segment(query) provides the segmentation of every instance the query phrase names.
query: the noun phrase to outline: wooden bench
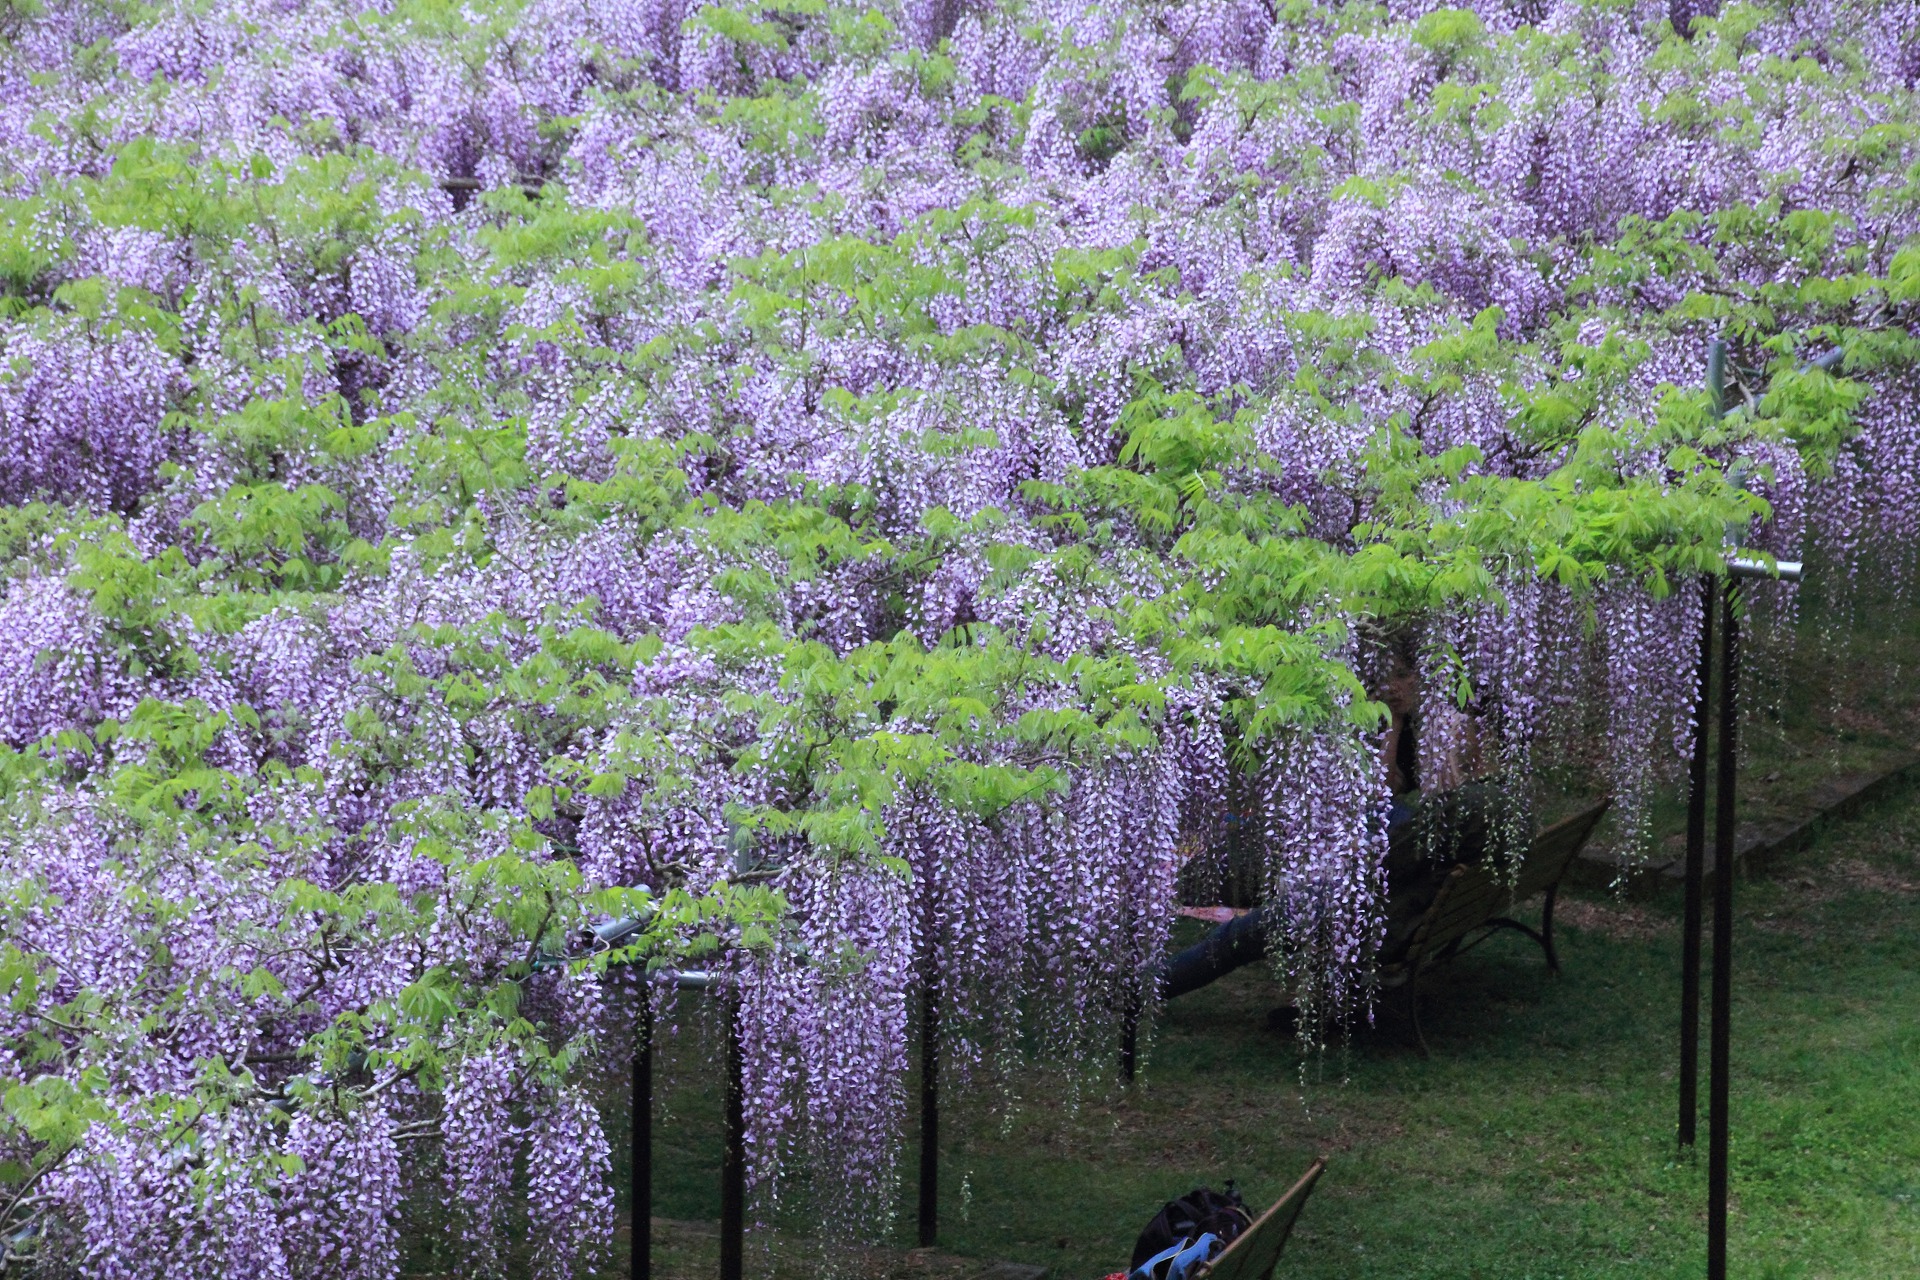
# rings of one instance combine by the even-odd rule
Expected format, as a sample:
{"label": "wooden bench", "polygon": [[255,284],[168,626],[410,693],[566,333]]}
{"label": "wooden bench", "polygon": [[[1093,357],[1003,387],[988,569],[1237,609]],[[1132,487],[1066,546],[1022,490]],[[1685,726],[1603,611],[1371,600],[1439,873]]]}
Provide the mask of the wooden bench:
{"label": "wooden bench", "polygon": [[[1415,929],[1404,957],[1380,970],[1382,988],[1406,988],[1410,1023],[1421,1055],[1430,1056],[1419,1019],[1418,988],[1421,975],[1484,941],[1502,928],[1524,933],[1542,947],[1550,971],[1558,973],[1559,964],[1553,936],[1553,910],[1562,878],[1610,806],[1610,797],[1541,831],[1531,843],[1516,876],[1510,877],[1501,869],[1479,864],[1455,866]],[[1511,918],[1507,913],[1539,894],[1545,894],[1539,930]]]}
{"label": "wooden bench", "polygon": [[1269,1280],[1306,1200],[1325,1167],[1325,1158],[1315,1160],[1302,1177],[1224,1250],[1209,1262],[1198,1264],[1191,1273],[1192,1280]]}

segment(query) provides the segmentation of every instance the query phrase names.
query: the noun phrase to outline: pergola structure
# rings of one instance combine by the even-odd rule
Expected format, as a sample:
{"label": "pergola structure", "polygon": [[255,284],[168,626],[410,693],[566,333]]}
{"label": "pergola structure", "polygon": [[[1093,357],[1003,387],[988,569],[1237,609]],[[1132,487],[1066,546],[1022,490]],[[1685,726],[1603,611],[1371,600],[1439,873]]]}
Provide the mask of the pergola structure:
{"label": "pergola structure", "polygon": [[[1717,641],[1719,730],[1714,801],[1713,897],[1708,1082],[1708,1279],[1725,1280],[1727,1273],[1733,873],[1736,852],[1737,744],[1740,648],[1739,608],[1743,582],[1802,580],[1802,564],[1735,554],[1728,555],[1726,586],[1710,575],[1701,581],[1702,612],[1689,788],[1683,917],[1678,1143],[1691,1152],[1697,1141],[1699,1033],[1704,922],[1710,714],[1714,691]],[[744,1259],[745,1141],[743,1071],[737,993],[728,975],[712,971],[659,970],[649,980],[681,990],[715,990],[724,1003],[727,1041],[721,1204],[720,1280],[742,1280]],[[632,1075],[632,1188],[631,1275],[638,1280],[651,1275],[652,1015],[650,1000],[640,1000]],[[919,1183],[917,1237],[922,1248],[934,1244],[937,1233],[940,1020],[930,956],[923,956]],[[1725,409],[1726,344],[1716,339],[1709,348],[1708,384],[1717,414]],[[616,948],[639,932],[646,917],[631,917],[595,929],[596,948]],[[1132,1080],[1136,1063],[1135,1029],[1140,1010],[1136,1003],[1126,1010],[1121,1055],[1122,1078]],[[1841,354],[1836,350],[1805,367],[1833,368]]]}
{"label": "pergola structure", "polygon": [[[1736,851],[1737,735],[1740,658],[1739,603],[1743,581],[1801,581],[1800,562],[1763,560],[1737,554],[1728,556],[1725,588],[1712,576],[1702,580],[1702,617],[1689,788],[1682,945],[1682,1003],[1677,1137],[1681,1148],[1691,1152],[1696,1143],[1701,960],[1705,867],[1709,711],[1713,693],[1717,619],[1719,663],[1718,751],[1714,822],[1712,969],[1708,1081],[1708,1279],[1725,1280],[1727,1273],[1727,1217],[1729,1193],[1729,1105],[1733,884]],[[1724,412],[1726,344],[1716,339],[1709,348],[1708,383],[1716,414]],[[1837,349],[1809,366],[1831,369],[1841,356]]]}

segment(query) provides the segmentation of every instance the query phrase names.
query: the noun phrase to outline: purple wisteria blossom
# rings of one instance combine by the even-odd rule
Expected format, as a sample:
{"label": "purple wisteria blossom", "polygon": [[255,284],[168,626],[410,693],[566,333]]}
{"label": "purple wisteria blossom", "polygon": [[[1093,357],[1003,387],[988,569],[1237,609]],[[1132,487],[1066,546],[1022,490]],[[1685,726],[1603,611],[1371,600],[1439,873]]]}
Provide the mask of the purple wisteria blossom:
{"label": "purple wisteria blossom", "polygon": [[[1652,800],[1683,766],[1700,611],[1691,585],[1734,545],[1816,562],[1841,596],[1865,578],[1908,596],[1920,537],[1919,7],[1905,0],[1271,6],[1246,0],[469,3],[48,0],[0,8],[0,1274],[147,1280],[390,1277],[419,1240],[476,1274],[580,1275],[605,1255],[615,1214],[608,1126],[640,984],[608,965],[697,963],[723,976],[742,1023],[750,1170],[763,1212],[818,1187],[804,1211],[838,1231],[885,1222],[910,1109],[904,1081],[929,997],[955,1106],[1041,1061],[1104,1088],[1127,1023],[1150,1051],[1157,967],[1181,892],[1221,883],[1231,851],[1288,921],[1273,966],[1303,1001],[1306,1044],[1371,1011],[1389,807],[1380,699],[1411,671],[1423,777],[1492,776],[1523,826],[1557,765],[1614,794],[1623,849],[1645,844]],[[1702,390],[1713,338],[1731,353],[1723,405]],[[1782,591],[1756,606],[1778,644],[1798,606]],[[596,924],[646,921],[620,953],[595,950]]]}

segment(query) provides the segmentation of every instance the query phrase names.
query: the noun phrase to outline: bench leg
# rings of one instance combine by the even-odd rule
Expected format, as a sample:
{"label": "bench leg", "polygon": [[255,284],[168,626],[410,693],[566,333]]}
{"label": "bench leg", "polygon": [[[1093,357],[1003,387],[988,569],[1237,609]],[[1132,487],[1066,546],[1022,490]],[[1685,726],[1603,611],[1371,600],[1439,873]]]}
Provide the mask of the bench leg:
{"label": "bench leg", "polygon": [[1541,939],[1550,972],[1557,974],[1561,972],[1554,939],[1553,924],[1554,909],[1559,885],[1556,883],[1548,889],[1544,899],[1542,913]]}
{"label": "bench leg", "polygon": [[[1550,970],[1557,973],[1559,968],[1550,933],[1538,931],[1525,924],[1507,917],[1495,917],[1486,922],[1489,927],[1489,934],[1502,927],[1523,933],[1541,946]],[[1544,923],[1549,930],[1551,913],[1549,908]]]}
{"label": "bench leg", "polygon": [[1422,1058],[1431,1058],[1431,1053],[1425,1038],[1420,1018],[1418,984],[1420,975],[1417,969],[1409,976],[1407,985],[1408,995],[1408,1011],[1417,1049]]}

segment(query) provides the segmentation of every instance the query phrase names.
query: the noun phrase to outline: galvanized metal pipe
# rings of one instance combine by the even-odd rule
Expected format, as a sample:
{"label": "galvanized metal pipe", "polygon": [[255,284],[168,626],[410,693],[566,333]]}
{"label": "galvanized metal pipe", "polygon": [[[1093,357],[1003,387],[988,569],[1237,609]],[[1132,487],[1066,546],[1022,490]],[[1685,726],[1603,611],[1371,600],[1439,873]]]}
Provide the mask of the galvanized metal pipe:
{"label": "galvanized metal pipe", "polygon": [[1768,581],[1776,580],[1798,582],[1803,578],[1803,562],[1780,560],[1769,561],[1755,556],[1740,554],[1729,555],[1726,563],[1730,574],[1734,579]]}

